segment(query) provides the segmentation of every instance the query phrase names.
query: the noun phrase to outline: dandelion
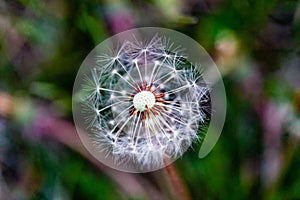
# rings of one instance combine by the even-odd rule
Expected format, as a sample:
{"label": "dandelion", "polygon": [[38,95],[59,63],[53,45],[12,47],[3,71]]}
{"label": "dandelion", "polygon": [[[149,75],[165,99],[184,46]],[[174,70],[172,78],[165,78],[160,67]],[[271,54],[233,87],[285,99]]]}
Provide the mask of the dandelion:
{"label": "dandelion", "polygon": [[210,120],[210,90],[201,75],[200,67],[188,61],[188,57],[184,54],[184,50],[174,45],[171,40],[159,35],[154,35],[150,40],[141,42],[137,40],[126,40],[118,47],[96,56],[96,66],[92,67],[90,71],[85,73],[80,89],[82,93],[81,98],[81,111],[84,116],[85,128],[89,131],[93,145],[101,152],[105,152],[106,157],[112,157],[116,166],[125,165],[129,163],[134,164],[134,168],[139,171],[150,171],[161,168],[180,157],[191,145],[195,141],[201,140],[198,133],[202,126]]}

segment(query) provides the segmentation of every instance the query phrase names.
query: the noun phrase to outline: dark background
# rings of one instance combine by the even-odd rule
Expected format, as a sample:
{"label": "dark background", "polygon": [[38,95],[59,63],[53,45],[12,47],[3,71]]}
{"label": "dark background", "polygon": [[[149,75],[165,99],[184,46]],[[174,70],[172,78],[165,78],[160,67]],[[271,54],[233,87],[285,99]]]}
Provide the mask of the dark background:
{"label": "dark background", "polygon": [[99,43],[112,35],[135,27],[154,26],[169,28],[185,33],[201,44],[213,58],[222,74],[227,94],[227,115],[224,129],[218,142],[211,153],[202,160],[197,157],[198,149],[196,145],[173,164],[176,169],[186,191],[185,197],[193,199],[300,199],[300,62],[300,2],[296,0],[192,0],[112,1],[82,0],[63,1],[57,0],[0,0],[0,199],[173,199],[180,199],[174,193],[163,170],[145,174],[128,174],[115,171],[97,162],[87,153],[79,141],[73,125],[71,102],[73,85],[77,71],[86,55]]}

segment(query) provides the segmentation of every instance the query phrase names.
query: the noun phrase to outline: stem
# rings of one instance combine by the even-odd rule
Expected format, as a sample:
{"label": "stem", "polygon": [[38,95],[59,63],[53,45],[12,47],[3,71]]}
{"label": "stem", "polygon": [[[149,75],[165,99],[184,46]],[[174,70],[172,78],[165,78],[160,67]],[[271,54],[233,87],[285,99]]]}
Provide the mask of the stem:
{"label": "stem", "polygon": [[169,182],[172,190],[173,196],[176,198],[174,199],[186,200],[190,200],[191,198],[189,193],[180,176],[176,167],[172,164],[170,164],[164,168],[164,171]]}

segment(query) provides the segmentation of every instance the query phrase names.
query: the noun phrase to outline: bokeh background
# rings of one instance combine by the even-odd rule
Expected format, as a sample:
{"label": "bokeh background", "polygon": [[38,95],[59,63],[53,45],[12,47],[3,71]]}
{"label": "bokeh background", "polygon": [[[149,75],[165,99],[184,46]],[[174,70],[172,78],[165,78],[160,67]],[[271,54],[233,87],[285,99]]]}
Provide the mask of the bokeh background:
{"label": "bokeh background", "polygon": [[[24,199],[180,199],[300,199],[300,45],[300,1],[296,0],[138,0],[74,0],[70,1],[52,0],[0,0],[0,200]],[[162,170],[144,174],[129,174],[116,171],[105,166],[93,159],[82,146],[74,129],[71,104],[73,85],[78,68],[85,57],[97,44],[114,34],[133,28],[145,26],[157,26],[177,30],[193,38],[207,50],[218,66],[223,78],[227,94],[227,115],[224,129],[217,144],[209,155],[203,159],[199,159],[197,144],[173,164],[171,175]],[[176,188],[183,191],[184,195],[180,197],[176,195]],[[181,183],[174,187],[171,180]]]}

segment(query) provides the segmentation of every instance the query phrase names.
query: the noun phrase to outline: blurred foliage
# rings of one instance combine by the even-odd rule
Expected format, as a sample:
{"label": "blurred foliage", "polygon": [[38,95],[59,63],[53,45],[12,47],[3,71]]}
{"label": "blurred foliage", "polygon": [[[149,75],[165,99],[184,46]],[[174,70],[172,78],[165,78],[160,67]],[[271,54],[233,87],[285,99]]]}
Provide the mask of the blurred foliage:
{"label": "blurred foliage", "polygon": [[[71,102],[73,83],[82,61],[94,47],[109,36],[131,28],[147,26],[157,26],[175,29],[188,35],[200,43],[211,55],[222,73],[227,95],[227,114],[225,126],[218,143],[207,157],[200,160],[197,155],[197,144],[175,163],[192,199],[300,199],[300,118],[300,2],[296,0],[181,0],[168,1],[148,0],[105,1],[87,0],[62,1],[57,0],[1,0],[0,6],[0,199],[162,199],[166,191],[156,183],[161,181],[154,174],[126,175],[97,165],[75,145],[72,138],[64,135],[69,131],[56,123],[51,127],[52,117],[71,124],[72,120]],[[118,178],[126,177],[141,183],[139,188],[128,180],[128,186]],[[150,194],[157,190],[161,197]],[[151,190],[149,185],[155,185]]]}

